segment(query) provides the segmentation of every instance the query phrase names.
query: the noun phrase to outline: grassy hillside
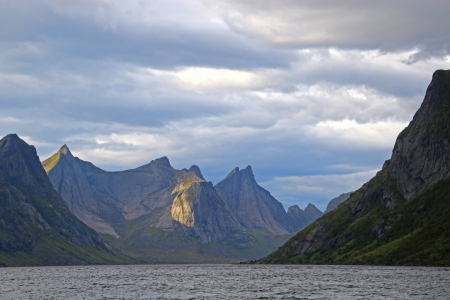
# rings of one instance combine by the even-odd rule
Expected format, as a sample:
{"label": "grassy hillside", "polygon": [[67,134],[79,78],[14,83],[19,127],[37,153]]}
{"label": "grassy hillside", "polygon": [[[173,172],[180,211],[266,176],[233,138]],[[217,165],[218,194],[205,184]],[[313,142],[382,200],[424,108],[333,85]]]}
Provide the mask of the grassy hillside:
{"label": "grassy hillside", "polygon": [[273,235],[265,229],[250,229],[244,232],[239,231],[233,234],[223,241],[219,242],[212,242],[208,244],[202,244],[197,238],[185,235],[181,232],[171,232],[162,230],[151,226],[154,221],[151,215],[145,215],[135,220],[128,221],[118,224],[114,224],[116,232],[120,235],[119,240],[109,235],[99,235],[107,242],[122,250],[125,254],[147,263],[235,263],[245,259],[257,258],[268,254],[275,250],[288,240],[293,235]]}
{"label": "grassy hillside", "polygon": [[55,234],[54,235],[46,236],[39,240],[39,241],[31,251],[18,251],[10,252],[0,251],[0,267],[8,266],[12,267],[19,266],[39,266],[62,265],[81,265],[104,264],[121,264],[138,263],[141,261],[133,259],[126,255],[118,251],[111,253],[85,245],[78,245],[70,242],[65,238]]}

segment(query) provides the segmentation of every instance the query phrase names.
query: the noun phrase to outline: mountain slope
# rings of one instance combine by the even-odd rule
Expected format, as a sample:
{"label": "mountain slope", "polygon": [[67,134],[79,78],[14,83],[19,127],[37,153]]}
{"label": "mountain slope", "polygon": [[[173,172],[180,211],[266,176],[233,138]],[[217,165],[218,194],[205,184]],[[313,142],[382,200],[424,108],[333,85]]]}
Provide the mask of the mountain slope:
{"label": "mountain slope", "polygon": [[13,266],[26,265],[62,265],[73,264],[124,263],[128,261],[123,255],[113,252],[111,247],[103,242],[96,233],[81,222],[71,213],[66,205],[53,188],[39,160],[34,147],[27,144],[16,135],[12,134],[0,139],[0,263]]}
{"label": "mountain slope", "polygon": [[376,176],[354,193],[348,200],[301,231],[275,252],[256,263],[262,263],[386,264],[411,265],[450,265],[450,186],[448,158],[450,153],[450,71],[439,70],[434,73],[423,103],[410,124],[397,138],[391,160],[385,162],[382,169]]}

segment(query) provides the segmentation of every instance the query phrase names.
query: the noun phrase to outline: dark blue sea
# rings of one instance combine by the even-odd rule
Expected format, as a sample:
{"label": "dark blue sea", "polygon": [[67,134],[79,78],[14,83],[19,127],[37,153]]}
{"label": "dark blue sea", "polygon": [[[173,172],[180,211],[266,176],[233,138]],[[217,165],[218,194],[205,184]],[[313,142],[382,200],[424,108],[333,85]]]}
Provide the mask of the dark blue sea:
{"label": "dark blue sea", "polygon": [[450,268],[418,267],[343,266],[265,265],[140,265],[136,266],[89,266],[0,268],[0,299],[450,299]]}

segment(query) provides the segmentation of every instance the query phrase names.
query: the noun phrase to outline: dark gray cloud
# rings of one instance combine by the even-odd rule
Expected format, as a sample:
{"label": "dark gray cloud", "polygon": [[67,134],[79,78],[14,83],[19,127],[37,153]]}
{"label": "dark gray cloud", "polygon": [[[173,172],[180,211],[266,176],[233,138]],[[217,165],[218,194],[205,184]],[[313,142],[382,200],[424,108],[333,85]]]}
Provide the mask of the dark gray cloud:
{"label": "dark gray cloud", "polygon": [[60,64],[60,68],[76,59],[91,60],[110,60],[126,62],[143,66],[161,69],[169,69],[184,66],[204,66],[223,67],[236,69],[257,68],[286,68],[295,56],[283,50],[258,47],[258,43],[244,38],[229,31],[217,28],[193,28],[170,22],[164,23],[156,22],[131,24],[123,22],[117,23],[114,28],[104,27],[93,19],[70,16],[63,14],[58,14],[42,1],[1,1],[0,6],[0,36],[2,44],[21,43],[35,43],[43,48],[43,62]]}
{"label": "dark gray cloud", "polygon": [[[424,1],[416,0],[387,1],[368,1],[348,0],[344,1],[322,0],[297,1],[291,0],[272,1],[268,0],[256,1],[246,1],[226,0],[220,2],[228,11],[226,19],[231,28],[237,32],[261,39],[271,44],[294,48],[317,47],[337,47],[349,49],[379,49],[383,51],[402,51],[417,48],[418,52],[412,55],[408,61],[412,62],[421,59],[427,59],[433,56],[440,57],[448,55],[450,43],[450,34],[447,29],[450,24],[447,13],[450,9],[450,2],[443,0]],[[217,5],[216,1],[203,1]]]}

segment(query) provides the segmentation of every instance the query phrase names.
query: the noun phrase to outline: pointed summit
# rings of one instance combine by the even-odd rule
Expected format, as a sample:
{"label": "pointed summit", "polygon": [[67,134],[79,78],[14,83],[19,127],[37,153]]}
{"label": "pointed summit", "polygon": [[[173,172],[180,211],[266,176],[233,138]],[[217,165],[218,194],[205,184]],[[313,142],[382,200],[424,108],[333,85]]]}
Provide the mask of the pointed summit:
{"label": "pointed summit", "polygon": [[202,174],[200,168],[196,165],[192,165],[189,169],[188,171],[195,173],[197,177],[198,177],[203,180],[205,180],[205,179]]}
{"label": "pointed summit", "polygon": [[58,153],[64,154],[67,155],[72,155],[69,149],[65,143],[59,150]]}
{"label": "pointed summit", "polygon": [[3,139],[8,140],[21,140],[18,135],[14,133],[15,134],[10,134],[6,135]]}
{"label": "pointed summit", "polygon": [[285,234],[293,231],[293,228],[286,218],[286,213],[281,203],[271,196],[269,192],[257,184],[251,166],[247,166],[246,168],[239,171],[239,167],[232,170],[225,179],[218,183],[215,187],[220,196],[225,200],[241,219],[244,224],[252,228],[265,228],[269,231],[275,234]]}
{"label": "pointed summit", "polygon": [[166,156],[163,156],[163,157],[156,159],[153,161],[165,167],[173,169],[172,168],[172,167],[169,160]]}
{"label": "pointed summit", "polygon": [[300,209],[298,205],[294,205],[290,207],[289,207],[287,211],[288,214],[292,214],[299,213],[299,212],[304,210]]}
{"label": "pointed summit", "polygon": [[249,165],[244,169],[240,171],[253,177],[254,177],[254,174],[251,166]]}
{"label": "pointed summit", "polygon": [[60,162],[61,158],[61,156],[70,160],[74,159],[73,155],[72,154],[66,144],[64,144],[54,155],[47,159],[42,162],[42,165],[47,174]]}

